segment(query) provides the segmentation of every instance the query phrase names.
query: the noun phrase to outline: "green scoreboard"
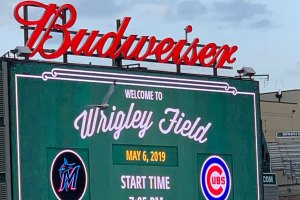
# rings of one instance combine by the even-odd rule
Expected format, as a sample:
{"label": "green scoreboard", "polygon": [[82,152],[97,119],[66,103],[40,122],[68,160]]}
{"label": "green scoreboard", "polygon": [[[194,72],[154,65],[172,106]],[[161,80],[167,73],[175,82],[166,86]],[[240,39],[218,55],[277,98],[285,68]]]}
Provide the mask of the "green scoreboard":
{"label": "green scoreboard", "polygon": [[95,67],[72,64],[66,64],[26,61],[8,60],[1,66],[7,70],[10,121],[10,145],[12,184],[12,198],[25,200],[48,199],[75,200],[79,199],[106,200],[163,200],[246,199],[250,200],[261,199],[262,189],[260,163],[260,122],[258,94],[259,90],[257,82],[251,80],[169,73],[102,67]]}

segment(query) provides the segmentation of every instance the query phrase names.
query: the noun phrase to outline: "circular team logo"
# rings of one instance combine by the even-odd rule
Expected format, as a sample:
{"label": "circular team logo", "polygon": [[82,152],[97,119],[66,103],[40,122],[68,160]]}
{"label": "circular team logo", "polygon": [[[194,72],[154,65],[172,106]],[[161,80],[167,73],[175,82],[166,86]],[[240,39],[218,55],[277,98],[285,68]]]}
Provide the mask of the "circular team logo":
{"label": "circular team logo", "polygon": [[64,150],[59,153],[53,160],[50,172],[51,185],[54,193],[56,197],[60,200],[78,200],[82,199],[86,191],[87,185],[87,173],[85,165],[81,157],[75,152],[71,150]]}
{"label": "circular team logo", "polygon": [[200,176],[200,180],[202,192],[205,197],[210,200],[226,200],[228,197],[230,193],[231,189],[231,175],[228,167],[226,163],[221,157],[214,155],[206,159],[202,167]]}

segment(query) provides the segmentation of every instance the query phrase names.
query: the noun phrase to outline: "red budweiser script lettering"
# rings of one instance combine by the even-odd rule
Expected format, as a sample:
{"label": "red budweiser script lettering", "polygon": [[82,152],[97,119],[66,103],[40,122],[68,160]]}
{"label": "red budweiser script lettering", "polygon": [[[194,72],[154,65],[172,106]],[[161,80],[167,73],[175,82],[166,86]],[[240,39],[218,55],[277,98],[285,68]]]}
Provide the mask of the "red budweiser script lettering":
{"label": "red budweiser script lettering", "polygon": [[[236,59],[233,55],[239,47],[224,45],[219,47],[214,43],[210,43],[201,48],[197,47],[200,39],[196,38],[185,48],[187,41],[183,39],[176,42],[171,38],[166,38],[158,42],[155,36],[142,36],[137,41],[137,35],[130,35],[124,39],[124,34],[128,26],[131,19],[130,17],[125,17],[122,22],[117,32],[109,32],[99,37],[100,30],[95,30],[91,31],[86,39],[88,29],[80,29],[75,35],[71,35],[69,29],[75,24],[77,16],[76,9],[70,4],[65,4],[59,7],[55,4],[51,4],[47,5],[36,1],[21,1],[15,8],[14,15],[17,21],[25,26],[34,27],[34,30],[30,36],[27,45],[33,51],[31,57],[38,53],[43,57],[47,59],[54,59],[60,57],[69,50],[76,55],[90,56],[96,54],[100,57],[109,57],[113,59],[121,57],[124,59],[143,61],[154,56],[158,62],[165,63],[170,61],[177,64],[193,65],[197,63],[207,67],[215,65],[219,68],[223,67],[225,63],[229,64],[234,63]],[[27,20],[20,16],[20,10],[25,6],[33,6],[43,8],[43,15],[37,20]],[[45,51],[44,44],[53,38],[51,31],[55,29],[63,33],[64,37],[57,49],[50,53]],[[63,11],[68,11],[70,15],[65,24],[59,24],[58,20],[63,17]],[[192,26],[188,31],[192,32]],[[103,48],[108,46],[108,48]]]}

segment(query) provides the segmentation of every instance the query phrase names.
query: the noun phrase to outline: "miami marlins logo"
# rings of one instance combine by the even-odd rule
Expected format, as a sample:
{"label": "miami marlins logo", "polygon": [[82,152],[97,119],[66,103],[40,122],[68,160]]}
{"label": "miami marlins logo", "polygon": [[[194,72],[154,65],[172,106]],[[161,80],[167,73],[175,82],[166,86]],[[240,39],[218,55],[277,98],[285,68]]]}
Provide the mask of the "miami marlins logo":
{"label": "miami marlins logo", "polygon": [[81,200],[86,192],[88,180],[86,179],[88,178],[86,168],[83,159],[75,151],[71,150],[64,150],[59,152],[53,160],[50,173],[50,179],[52,189],[57,199],[62,200]]}
{"label": "miami marlins logo", "polygon": [[76,163],[69,164],[66,158],[64,158],[64,162],[63,164],[58,171],[59,171],[59,175],[61,179],[61,182],[60,187],[58,191],[59,192],[65,191],[68,192],[68,190],[76,190],[76,185],[78,176],[79,168],[80,170],[80,165],[76,165]]}

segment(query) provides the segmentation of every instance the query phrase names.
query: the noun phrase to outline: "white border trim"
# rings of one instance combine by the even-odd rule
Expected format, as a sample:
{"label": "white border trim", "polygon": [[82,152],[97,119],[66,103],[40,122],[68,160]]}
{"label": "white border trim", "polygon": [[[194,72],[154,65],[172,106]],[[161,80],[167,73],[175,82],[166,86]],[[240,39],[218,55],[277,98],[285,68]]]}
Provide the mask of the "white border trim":
{"label": "white border trim", "polygon": [[[97,74],[99,78],[101,78],[101,74],[110,75],[114,74],[115,75],[126,77],[133,77],[142,83],[127,83],[117,82],[117,84],[124,85],[129,85],[151,87],[177,89],[187,90],[202,91],[225,93],[235,95],[248,95],[253,96],[254,110],[255,137],[256,157],[257,184],[257,194],[258,200],[260,200],[260,178],[259,180],[260,174],[258,159],[259,158],[258,151],[258,141],[256,107],[256,97],[255,93],[245,92],[238,92],[235,88],[231,87],[225,82],[202,81],[191,79],[185,79],[165,77],[147,76],[138,75],[134,74],[128,74],[112,73],[89,71],[80,70],[76,70],[62,69],[60,68],[58,69],[73,72],[72,76],[78,76],[76,73],[84,73]],[[22,199],[21,182],[21,164],[20,160],[19,127],[18,89],[18,78],[32,78],[41,79],[45,81],[50,80],[60,80],[80,82],[105,83],[110,83],[111,85],[112,81],[105,80],[108,78],[104,76],[102,80],[88,80],[84,79],[83,80],[84,76],[79,76],[81,78],[69,78],[63,77],[59,78],[55,72],[57,68],[53,68],[52,72],[44,72],[41,76],[33,75],[15,74],[15,84],[16,92],[15,90],[16,100],[16,106],[17,144],[18,168],[18,182],[19,190],[18,192],[20,200]],[[208,89],[181,87],[177,85],[181,80],[187,82],[192,82],[186,85],[198,87],[200,83],[205,83],[207,87],[210,84],[223,83],[229,87],[227,88],[225,86],[224,90],[216,90],[213,86],[212,89]],[[152,82],[142,78],[147,78],[158,79],[154,82],[160,83],[165,81],[158,81],[163,79],[168,80],[175,81],[173,82],[166,82],[170,85],[174,84],[175,86],[164,86],[148,84],[141,84],[144,82]],[[119,78],[119,81],[126,80],[133,80],[130,78]],[[234,88],[234,91],[229,91],[230,88]],[[62,74],[65,75],[71,75],[69,74]]]}
{"label": "white border trim", "polygon": [[18,167],[17,165],[18,177],[18,191],[19,199],[21,200],[22,198],[21,176],[21,169],[20,152],[20,147],[19,128],[19,117],[18,94],[18,79],[16,74],[15,79],[15,89],[16,107],[16,122],[17,140],[17,159]]}

